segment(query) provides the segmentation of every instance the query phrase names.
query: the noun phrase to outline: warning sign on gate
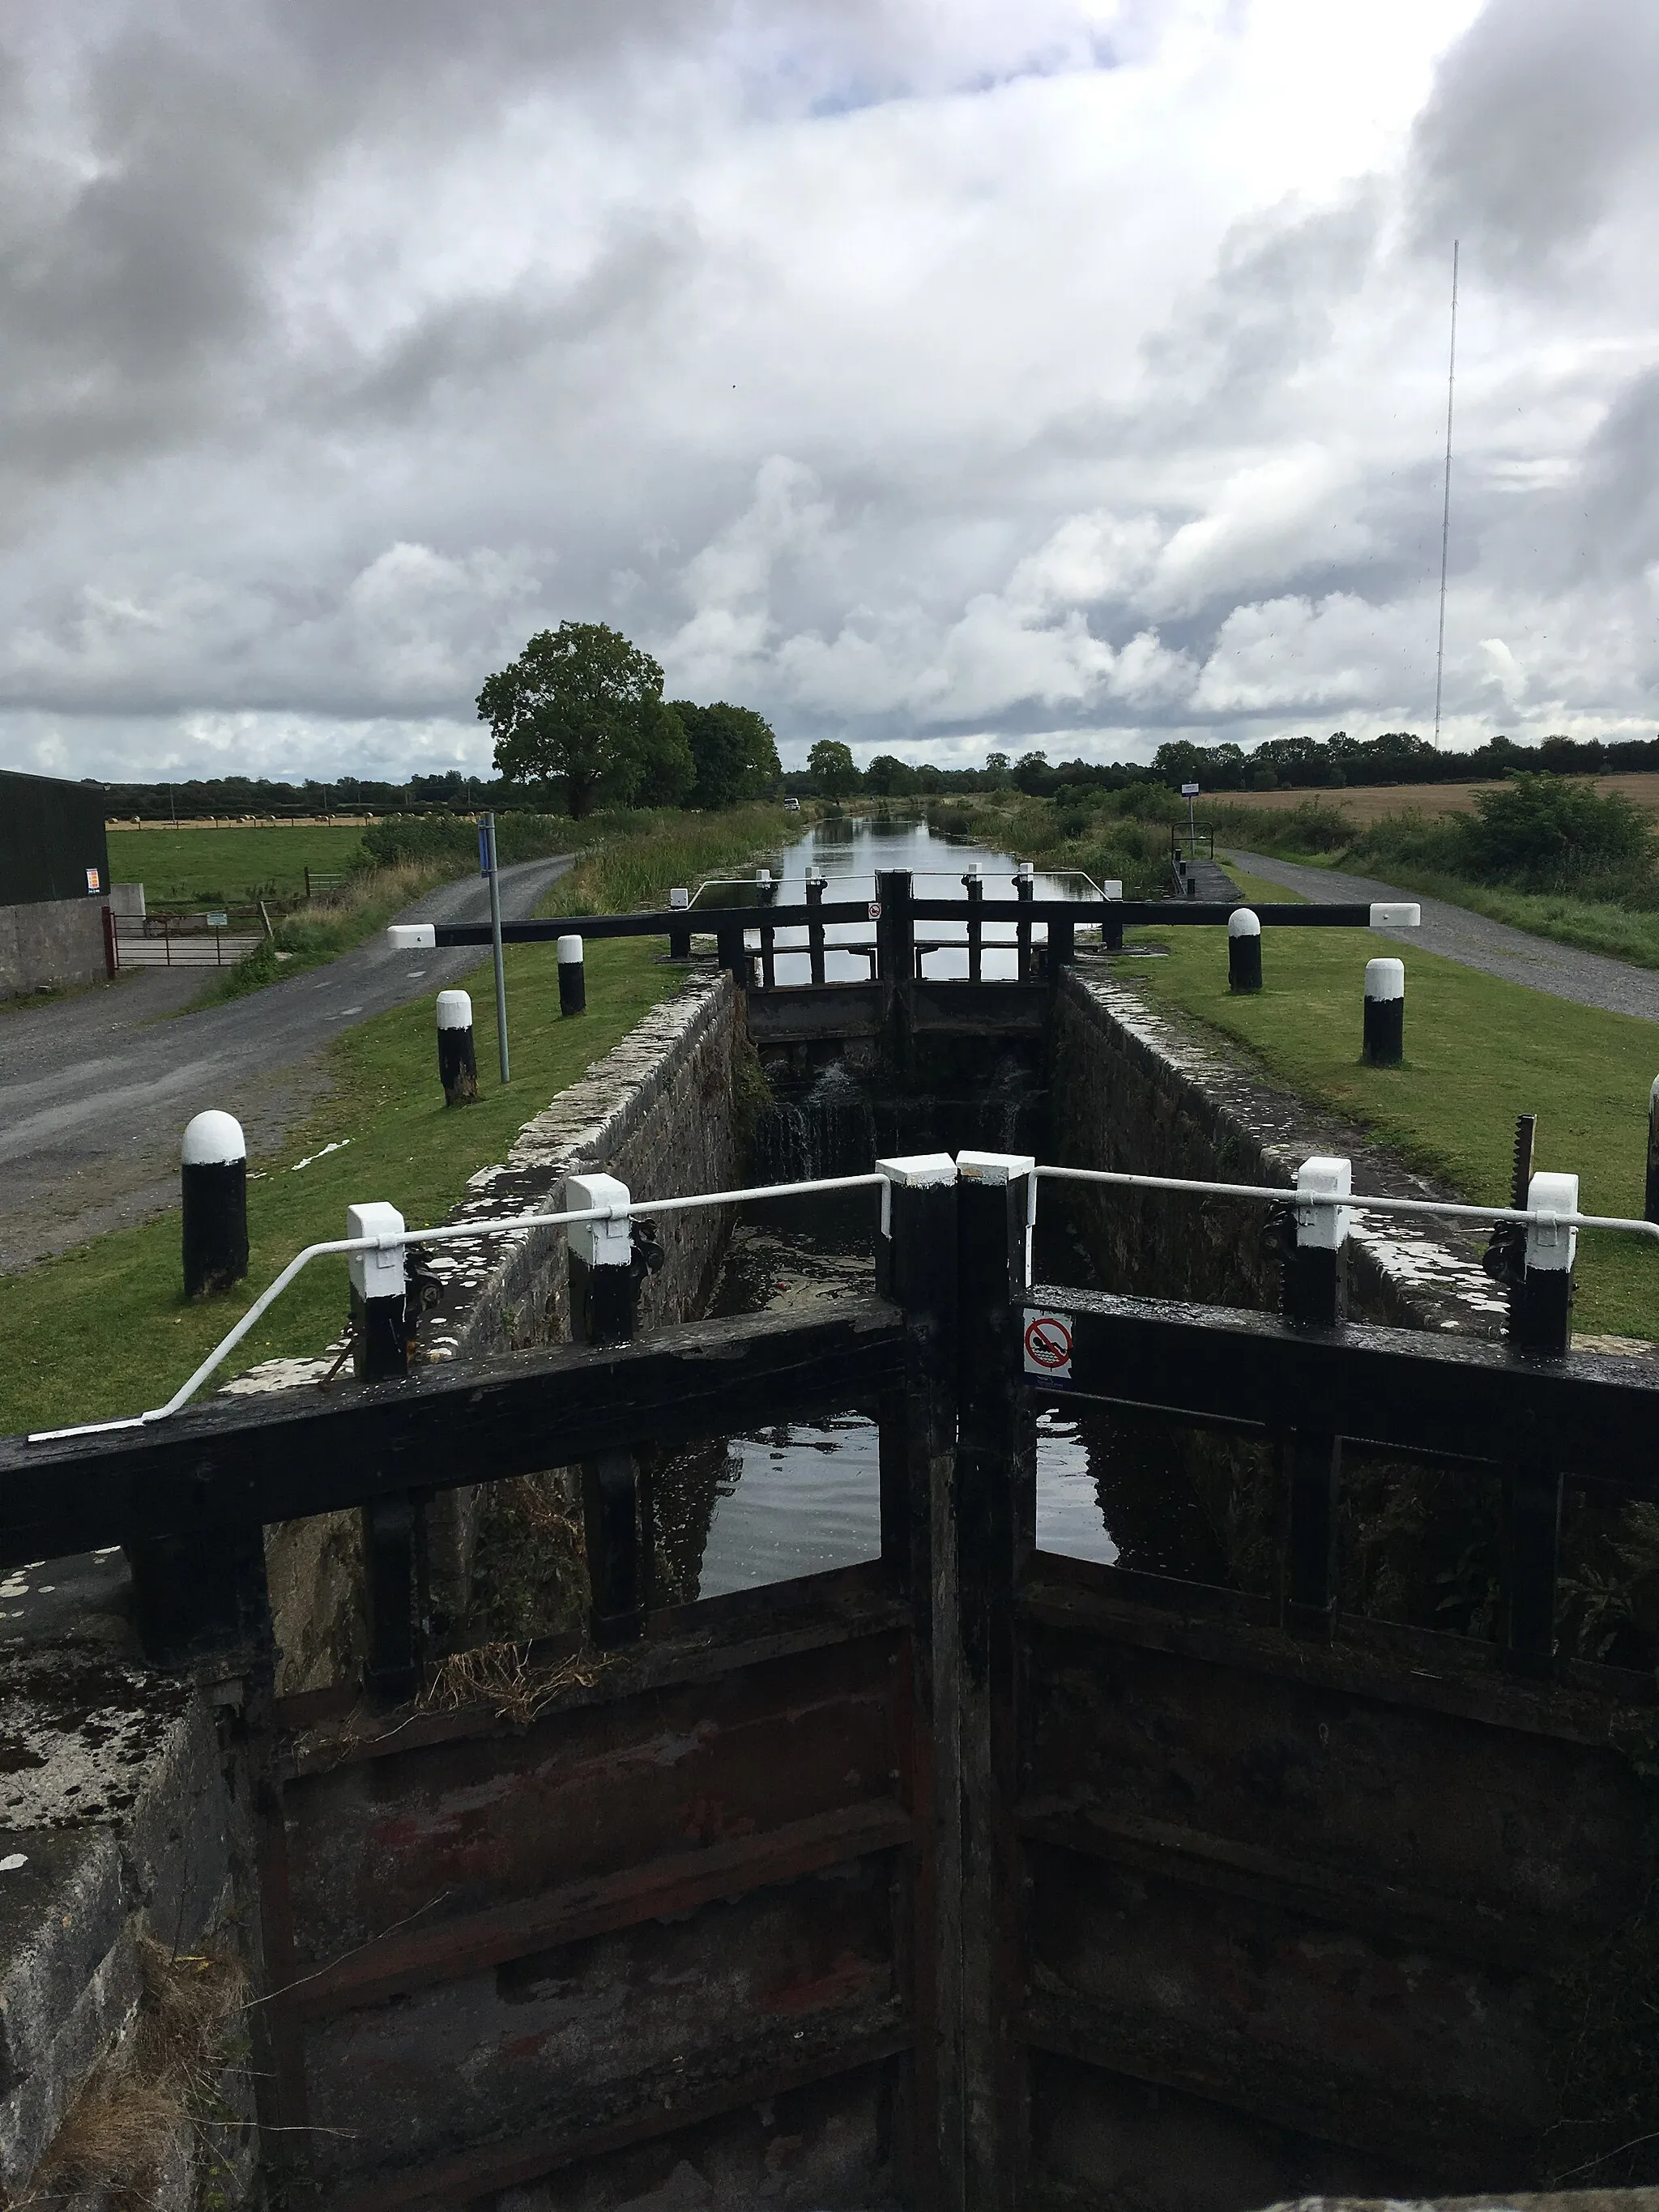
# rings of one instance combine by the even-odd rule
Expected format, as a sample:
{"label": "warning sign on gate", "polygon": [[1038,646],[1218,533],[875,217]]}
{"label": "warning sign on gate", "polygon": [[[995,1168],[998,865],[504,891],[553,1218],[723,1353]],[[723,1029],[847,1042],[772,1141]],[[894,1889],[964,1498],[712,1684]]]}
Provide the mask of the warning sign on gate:
{"label": "warning sign on gate", "polygon": [[1024,1339],[1024,1364],[1026,1373],[1063,1382],[1072,1379],[1073,1341],[1073,1319],[1068,1314],[1026,1310]]}
{"label": "warning sign on gate", "polygon": [[868,919],[878,921],[881,917],[882,910],[880,901],[870,901],[868,904]]}

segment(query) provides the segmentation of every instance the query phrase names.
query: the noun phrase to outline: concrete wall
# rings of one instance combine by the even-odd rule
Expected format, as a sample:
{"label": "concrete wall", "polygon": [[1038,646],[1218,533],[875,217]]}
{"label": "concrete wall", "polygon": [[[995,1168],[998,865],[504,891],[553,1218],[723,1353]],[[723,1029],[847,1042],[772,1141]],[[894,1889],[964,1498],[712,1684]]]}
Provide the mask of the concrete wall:
{"label": "concrete wall", "polygon": [[103,906],[100,899],[85,897],[0,907],[0,999],[43,988],[103,980],[107,973],[103,931]]}
{"label": "concrete wall", "polygon": [[[240,2203],[252,2160],[247,2067],[240,2061],[210,2091],[181,2095],[152,2030],[180,1972],[198,1994],[218,1985],[228,2002],[213,2034],[224,2068],[241,2037],[237,1893],[247,1899],[246,1788],[233,1788],[237,1685],[166,1677],[143,1665],[127,1619],[128,1581],[119,1554],[44,1564],[0,1580],[0,2203],[52,2203],[88,2181],[71,2149],[131,2193],[114,2199],[187,2212],[209,2179],[223,2205]],[[225,2171],[205,2176],[197,2162],[198,2129]],[[77,2205],[106,2201],[94,2190],[75,2197]]]}

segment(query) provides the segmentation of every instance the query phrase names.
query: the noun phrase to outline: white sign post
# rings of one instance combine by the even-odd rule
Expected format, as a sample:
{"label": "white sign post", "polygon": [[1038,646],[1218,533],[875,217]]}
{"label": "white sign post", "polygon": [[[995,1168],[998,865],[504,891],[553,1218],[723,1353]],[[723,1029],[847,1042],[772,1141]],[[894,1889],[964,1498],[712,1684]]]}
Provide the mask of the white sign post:
{"label": "white sign post", "polygon": [[1189,862],[1196,862],[1195,837],[1194,802],[1200,791],[1198,782],[1186,782],[1180,787],[1181,795],[1188,801],[1189,836],[1188,857]]}

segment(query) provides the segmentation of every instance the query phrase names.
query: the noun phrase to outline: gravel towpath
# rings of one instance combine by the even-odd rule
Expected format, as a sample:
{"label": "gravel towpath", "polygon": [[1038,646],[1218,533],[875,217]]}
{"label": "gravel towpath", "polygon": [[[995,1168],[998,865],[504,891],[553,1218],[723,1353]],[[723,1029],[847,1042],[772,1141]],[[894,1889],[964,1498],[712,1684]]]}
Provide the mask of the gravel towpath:
{"label": "gravel towpath", "polygon": [[[323,1050],[331,1038],[391,1007],[435,992],[478,965],[477,947],[420,954],[394,953],[380,933],[334,961],[237,1000],[183,1013],[176,1011],[203,987],[203,974],[149,969],[66,1000],[0,1014],[0,1273],[81,1243],[104,1231],[152,1217],[178,1202],[179,1142],[186,1121],[207,1106],[233,1112],[242,1123],[252,1158],[270,1155],[289,1127],[329,1089]],[[501,876],[503,916],[525,920],[571,861],[568,856],[505,868]],[[441,887],[413,905],[401,919],[460,921],[488,920],[488,886],[473,878]]]}
{"label": "gravel towpath", "polygon": [[1240,869],[1314,899],[1349,898],[1368,901],[1413,900],[1421,907],[1420,929],[1375,932],[1533,989],[1593,1007],[1659,1022],[1659,972],[1555,943],[1438,900],[1360,876],[1291,863],[1273,857],[1235,849],[1227,855]]}

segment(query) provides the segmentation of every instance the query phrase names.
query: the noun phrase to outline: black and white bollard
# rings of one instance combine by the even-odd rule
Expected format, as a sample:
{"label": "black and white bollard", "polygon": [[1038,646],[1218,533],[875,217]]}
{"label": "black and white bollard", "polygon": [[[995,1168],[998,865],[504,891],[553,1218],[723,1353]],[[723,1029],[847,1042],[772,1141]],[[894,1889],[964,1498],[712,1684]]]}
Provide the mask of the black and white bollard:
{"label": "black and white bollard", "polygon": [[[1285,1586],[1285,1626],[1292,1634],[1324,1641],[1332,1636],[1337,1611],[1341,1438],[1319,1422],[1317,1410],[1298,1407],[1288,1443],[1289,1537]],[[1304,1200],[1292,1208],[1291,1241],[1285,1255],[1285,1316],[1293,1327],[1333,1328],[1341,1325],[1346,1314],[1346,1245],[1351,1216],[1345,1206],[1307,1204],[1308,1197],[1340,1198],[1352,1193],[1352,1162],[1340,1157],[1313,1157],[1297,1168],[1296,1191]]]}
{"label": "black and white bollard", "polygon": [[[650,1596],[652,1507],[632,1451],[620,1448],[602,1453],[581,1467],[586,1548],[590,1588],[590,1632],[595,1645],[608,1647],[643,1635]],[[632,1340],[639,1279],[627,1186],[611,1176],[596,1173],[567,1176],[564,1203],[570,1211],[601,1206],[612,1210],[611,1218],[570,1225],[568,1233],[571,1334],[574,1342],[611,1346]]]}
{"label": "black and white bollard", "polygon": [[1230,991],[1235,994],[1257,992],[1262,988],[1261,927],[1258,915],[1248,908],[1238,908],[1230,915],[1227,925]]}
{"label": "black and white bollard", "polygon": [[[1511,1302],[1510,1330],[1515,1347],[1527,1357],[1562,1358],[1570,1348],[1577,1230],[1559,1220],[1529,1224],[1526,1228],[1523,1274]],[[1527,1211],[1567,1217],[1578,1212],[1579,1182],[1574,1175],[1540,1172],[1531,1175],[1527,1194]]]}
{"label": "black and white bollard", "polygon": [[1340,1325],[1346,1315],[1346,1246],[1351,1218],[1349,1210],[1339,1205],[1306,1203],[1304,1194],[1337,1200],[1352,1193],[1352,1161],[1341,1157],[1316,1156],[1303,1162],[1297,1170],[1296,1191],[1304,1201],[1292,1206],[1291,1241],[1286,1249],[1284,1283],[1284,1316],[1293,1326],[1327,1328]]}
{"label": "black and white bollard", "polygon": [[185,1297],[192,1298],[228,1290],[247,1273],[249,1250],[247,1222],[246,1146],[240,1124],[223,1111],[207,1110],[194,1116],[185,1130],[181,1149],[183,1277]]}
{"label": "black and white bollard", "polygon": [[[352,1253],[349,1257],[354,1374],[359,1381],[375,1381],[408,1374],[406,1247],[397,1243],[385,1249]],[[348,1206],[348,1238],[400,1237],[406,1228],[402,1214],[387,1202],[368,1202]]]}
{"label": "black and white bollard", "polygon": [[1650,1092],[1644,1213],[1643,1218],[1650,1222],[1659,1222],[1659,1078],[1656,1078]]}
{"label": "black and white bollard", "polygon": [[477,1089],[472,1007],[469,993],[450,988],[437,994],[436,1006],[439,1072],[447,1106],[453,1107],[477,1101]]}
{"label": "black and white bollard", "polygon": [[1396,957],[1378,957],[1366,962],[1364,983],[1364,1060],[1371,1066],[1398,1066],[1403,1058],[1404,963]]}
{"label": "black and white bollard", "polygon": [[584,943],[580,934],[571,933],[560,936],[557,940],[556,955],[561,1013],[562,1018],[580,1014],[586,1012]]}
{"label": "black and white bollard", "polygon": [[[688,920],[672,921],[669,932],[669,956],[672,959],[688,960],[691,957],[691,931]],[[672,889],[669,895],[670,911],[676,916],[689,916],[690,900],[690,890],[683,887]]]}

